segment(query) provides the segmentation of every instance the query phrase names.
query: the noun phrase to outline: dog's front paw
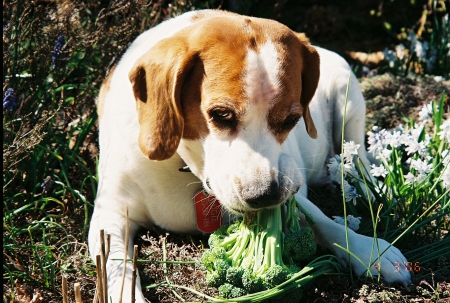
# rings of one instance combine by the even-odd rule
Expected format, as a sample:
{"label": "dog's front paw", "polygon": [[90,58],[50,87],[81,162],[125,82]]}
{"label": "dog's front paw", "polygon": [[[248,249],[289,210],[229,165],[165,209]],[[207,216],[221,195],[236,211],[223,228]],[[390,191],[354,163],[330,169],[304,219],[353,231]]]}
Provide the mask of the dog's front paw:
{"label": "dog's front paw", "polygon": [[[344,266],[347,266],[349,260],[353,271],[360,276],[373,276],[381,274],[388,283],[397,282],[402,283],[404,287],[408,289],[411,282],[410,268],[408,262],[399,249],[391,245],[387,241],[380,239],[376,239],[351,232],[349,234],[349,241],[351,254],[348,254],[345,249],[336,247],[335,252]],[[341,245],[345,248],[347,245]]]}

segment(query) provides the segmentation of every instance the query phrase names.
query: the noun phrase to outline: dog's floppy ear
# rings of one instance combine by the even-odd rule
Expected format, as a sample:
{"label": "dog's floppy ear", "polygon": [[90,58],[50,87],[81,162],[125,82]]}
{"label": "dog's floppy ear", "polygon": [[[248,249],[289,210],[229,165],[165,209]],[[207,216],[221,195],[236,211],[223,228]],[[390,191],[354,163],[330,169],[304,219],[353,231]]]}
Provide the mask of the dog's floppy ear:
{"label": "dog's floppy ear", "polygon": [[153,160],[164,160],[173,156],[177,149],[181,138],[183,134],[184,122],[180,100],[181,90],[185,78],[195,61],[196,54],[189,52],[187,44],[181,37],[175,36],[160,41],[141,57],[137,61],[128,75],[131,82],[136,102],[140,127],[139,140],[139,146],[144,155]]}
{"label": "dog's floppy ear", "polygon": [[314,95],[315,92],[318,85],[320,73],[320,59],[318,54],[315,48],[309,45],[309,40],[305,35],[300,33],[296,33],[297,37],[300,41],[303,46],[301,49],[301,53],[303,61],[302,74],[302,87],[301,98],[300,102],[303,108],[303,116],[306,127],[308,133],[311,138],[317,138],[317,132],[309,110],[309,104]]}

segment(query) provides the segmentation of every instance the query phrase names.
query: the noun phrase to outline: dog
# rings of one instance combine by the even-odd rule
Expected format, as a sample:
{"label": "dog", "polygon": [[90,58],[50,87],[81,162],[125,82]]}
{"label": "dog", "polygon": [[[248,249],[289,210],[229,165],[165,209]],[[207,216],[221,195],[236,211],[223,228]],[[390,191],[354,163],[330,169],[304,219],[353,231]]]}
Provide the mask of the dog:
{"label": "dog", "polygon": [[[313,226],[318,243],[330,249],[344,265],[350,266],[357,275],[366,275],[368,265],[372,275],[382,275],[387,282],[399,282],[406,286],[410,283],[410,274],[406,269],[407,261],[399,250],[384,240],[364,236],[348,229],[349,254],[334,244],[346,247],[346,229],[324,215],[307,197],[308,185],[323,184],[327,180],[326,161],[341,150],[343,120],[345,115],[345,139],[364,146],[365,102],[357,80],[345,60],[333,52],[310,45],[306,37],[273,20],[255,18],[217,10],[205,10],[186,13],[165,22],[143,33],[134,41],[102,85],[98,99],[100,155],[98,169],[99,185],[89,232],[89,247],[92,258],[100,253],[99,231],[103,229],[111,238],[110,254],[106,264],[108,280],[108,295],[112,302],[119,302],[125,246],[131,259],[133,238],[140,227],[158,226],[173,233],[199,233],[193,196],[203,190],[218,200],[225,211],[234,214],[278,205],[293,195],[317,222]],[[126,269],[123,302],[131,301],[131,264]],[[136,286],[136,302],[145,302],[138,276]],[[365,149],[359,148],[359,156],[368,168],[369,162]],[[129,219],[129,241],[125,243],[126,207]],[[344,110],[348,80],[349,86],[346,114]],[[186,165],[191,172],[179,172]],[[385,252],[380,258],[376,251]]]}

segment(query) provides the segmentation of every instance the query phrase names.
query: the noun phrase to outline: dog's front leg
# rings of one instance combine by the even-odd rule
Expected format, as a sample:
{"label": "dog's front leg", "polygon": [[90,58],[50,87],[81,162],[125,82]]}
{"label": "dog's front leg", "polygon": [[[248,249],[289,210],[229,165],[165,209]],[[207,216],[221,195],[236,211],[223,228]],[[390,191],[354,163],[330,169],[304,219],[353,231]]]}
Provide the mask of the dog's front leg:
{"label": "dog's front leg", "polygon": [[[318,243],[328,248],[336,255],[343,266],[350,266],[353,271],[359,276],[371,276],[382,275],[387,282],[400,282],[407,288],[411,281],[411,277],[407,267],[407,260],[397,248],[391,245],[387,241],[380,239],[376,239],[358,234],[352,230],[346,231],[345,227],[335,222],[323,214],[321,210],[306,198],[306,190],[304,185],[301,191],[296,194],[296,199],[308,213],[312,215],[316,223],[312,226],[315,232]],[[300,217],[304,220],[304,215],[300,213]],[[353,254],[350,254],[345,250],[347,249]]]}
{"label": "dog's front leg", "polygon": [[[132,263],[128,262],[126,268],[125,279],[122,287],[122,280],[124,268],[126,228],[126,219],[124,215],[117,214],[100,207],[96,207],[94,211],[90,225],[89,236],[89,247],[91,256],[95,261],[96,255],[100,254],[101,250],[100,239],[100,230],[103,229],[105,234],[109,234],[111,238],[110,243],[110,252],[106,264],[108,295],[108,302],[117,302],[130,303],[132,290],[131,286],[132,282]],[[137,224],[130,220],[129,233],[128,247],[127,260],[132,259],[133,249],[133,239],[138,228]],[[142,303],[146,302],[142,293],[139,275],[137,275],[136,280],[135,293],[136,303]],[[122,294],[122,301],[119,300]]]}

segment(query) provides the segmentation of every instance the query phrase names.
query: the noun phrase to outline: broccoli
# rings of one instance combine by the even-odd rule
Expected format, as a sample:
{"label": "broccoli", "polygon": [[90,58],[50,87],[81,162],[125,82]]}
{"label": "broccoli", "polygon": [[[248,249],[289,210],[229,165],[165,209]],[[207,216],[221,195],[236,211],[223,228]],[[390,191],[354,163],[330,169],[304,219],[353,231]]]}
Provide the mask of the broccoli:
{"label": "broccoli", "polygon": [[265,272],[263,277],[264,281],[267,285],[271,285],[275,286],[280,284],[287,280],[290,273],[289,269],[283,267],[279,265],[273,265],[266,271]]}
{"label": "broccoli", "polygon": [[310,227],[304,227],[298,231],[290,233],[286,235],[284,240],[283,255],[284,260],[291,258],[295,262],[299,262],[311,258],[316,252],[317,247],[314,241],[314,230]]}
{"label": "broccoli", "polygon": [[242,281],[243,289],[248,293],[255,293],[263,290],[267,287],[264,283],[262,278],[258,276],[250,269],[245,269],[242,277]]}
{"label": "broccoli", "polygon": [[240,267],[231,267],[233,266],[229,267],[226,273],[226,281],[231,284],[238,287],[242,287],[242,277],[244,273],[244,268]]}
{"label": "broccoli", "polygon": [[241,288],[235,286],[229,283],[226,283],[218,287],[218,292],[220,297],[228,299],[231,299],[243,296],[244,294],[245,296],[245,291]]}
{"label": "broccoli", "polygon": [[243,218],[227,226],[223,226],[211,235],[208,242],[210,250],[205,252],[201,259],[208,272],[206,278],[208,286],[219,287],[219,296],[226,298],[234,298],[239,294],[250,294],[272,288],[286,281],[299,270],[295,262],[308,258],[315,253],[314,233],[311,228],[301,228],[299,224],[298,207],[297,202],[293,196],[283,205],[268,209],[262,209],[257,212],[245,213]]}
{"label": "broccoli", "polygon": [[226,280],[226,275],[227,271],[230,266],[226,258],[226,254],[224,248],[216,247],[206,252],[202,255],[201,261],[208,270],[206,277],[206,282],[209,286],[218,287],[223,284]]}

